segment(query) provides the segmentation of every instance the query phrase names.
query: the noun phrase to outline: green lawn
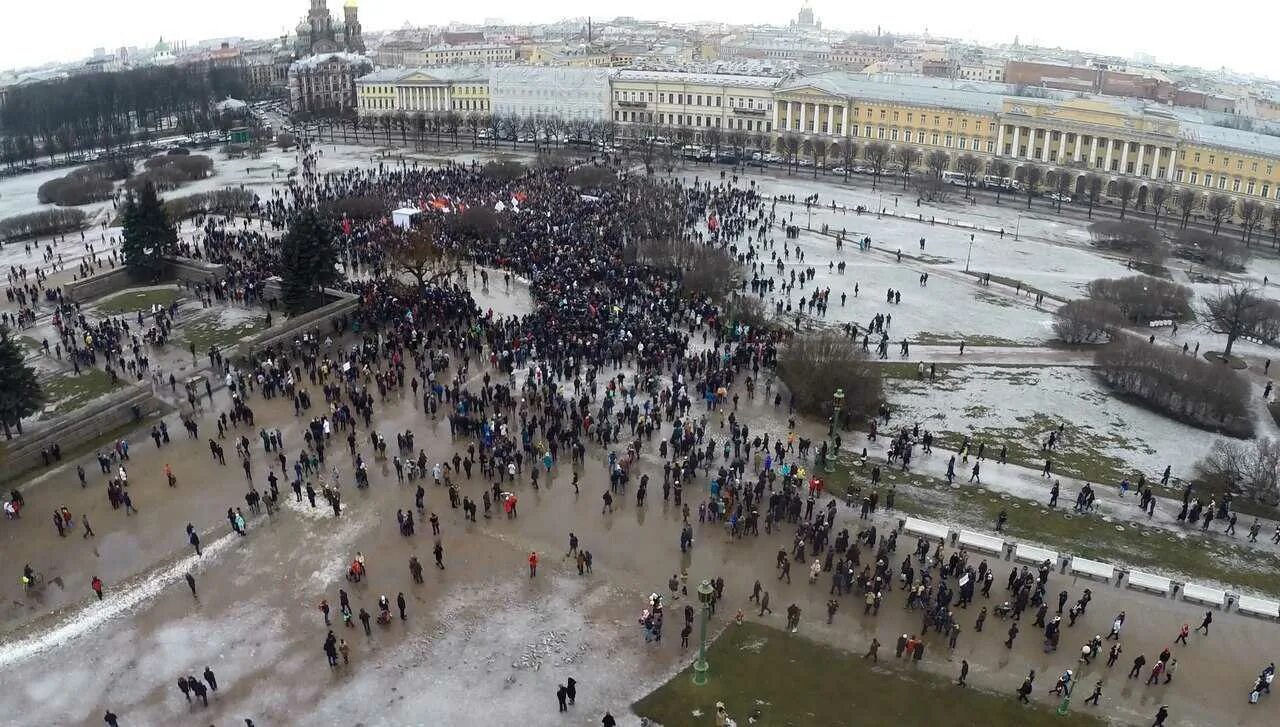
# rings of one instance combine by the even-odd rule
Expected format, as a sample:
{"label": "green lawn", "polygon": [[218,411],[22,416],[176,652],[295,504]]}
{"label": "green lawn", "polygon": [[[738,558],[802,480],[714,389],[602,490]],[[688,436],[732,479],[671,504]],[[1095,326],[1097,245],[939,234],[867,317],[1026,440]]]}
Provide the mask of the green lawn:
{"label": "green lawn", "polygon": [[100,301],[94,308],[99,312],[111,316],[134,313],[138,311],[149,311],[153,305],[167,306],[179,299],[179,291],[173,287],[164,286],[125,291]]}
{"label": "green lawn", "polygon": [[105,394],[116,388],[111,382],[110,376],[101,369],[91,367],[83,369],[79,376],[68,374],[54,374],[42,377],[41,384],[45,392],[47,405],[42,418],[62,415],[75,410],[96,398]]}
{"label": "green lawn", "polygon": [[266,329],[266,314],[256,315],[251,319],[243,320],[229,326],[223,326],[219,315],[210,315],[181,325],[178,336],[188,342],[194,344],[198,353],[203,354],[212,346],[221,348],[234,345]]}
{"label": "green lawn", "polygon": [[[876,666],[848,652],[780,630],[749,622],[740,626],[730,625],[708,649],[709,679],[705,686],[694,686],[691,666],[633,705],[635,713],[664,725],[715,725],[715,704],[722,701],[733,720],[745,727],[754,716],[754,724],[769,727],[831,727],[837,725],[938,725],[948,727],[1036,727],[1067,724],[1102,727],[1103,721],[1074,711],[1067,720],[1042,705],[1020,706],[1012,696],[956,687],[950,680],[909,666],[881,662]],[[891,653],[892,643],[880,650]]]}

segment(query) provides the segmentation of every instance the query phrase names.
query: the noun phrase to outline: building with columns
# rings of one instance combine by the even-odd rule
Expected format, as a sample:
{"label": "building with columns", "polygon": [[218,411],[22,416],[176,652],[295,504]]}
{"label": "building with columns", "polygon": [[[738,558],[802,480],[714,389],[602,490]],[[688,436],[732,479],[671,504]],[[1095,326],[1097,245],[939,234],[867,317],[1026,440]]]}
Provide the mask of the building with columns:
{"label": "building with columns", "polygon": [[379,116],[401,112],[413,114],[455,112],[464,114],[489,112],[489,70],[482,66],[447,66],[435,68],[384,69],[365,75],[355,81],[356,109],[361,116]]}
{"label": "building with columns", "polygon": [[688,127],[698,139],[706,129],[737,130],[753,133],[773,133],[775,126],[774,90],[780,81],[780,77],[721,73],[699,73],[672,71],[649,71],[625,69],[616,72],[611,83],[611,118],[625,129],[637,125],[654,128],[657,134],[664,128]]}
{"label": "building with columns", "polygon": [[948,154],[952,163],[962,154],[976,155],[985,165],[997,159],[1009,164],[1011,178],[1021,178],[1025,167],[1036,164],[1047,176],[1067,175],[1070,194],[1084,194],[1090,174],[1102,177],[1106,195],[1114,195],[1118,181],[1129,178],[1136,184],[1132,204],[1146,206],[1152,187],[1164,185],[1280,205],[1280,138],[1218,125],[1202,110],[1166,106],[1136,99],[1037,89],[1037,96],[1014,96],[1012,87],[1002,84],[897,76],[869,76],[839,72],[789,77],[775,87],[771,122],[775,133],[820,138],[833,143],[853,144],[856,159],[868,143],[885,143],[892,151],[907,144],[920,150],[919,159],[938,149]]}
{"label": "building with columns", "polygon": [[346,53],[329,53],[313,56],[293,62],[288,68],[288,86],[291,111],[298,113],[325,114],[336,114],[350,111],[356,107],[356,79],[372,70],[372,63],[364,56]]}

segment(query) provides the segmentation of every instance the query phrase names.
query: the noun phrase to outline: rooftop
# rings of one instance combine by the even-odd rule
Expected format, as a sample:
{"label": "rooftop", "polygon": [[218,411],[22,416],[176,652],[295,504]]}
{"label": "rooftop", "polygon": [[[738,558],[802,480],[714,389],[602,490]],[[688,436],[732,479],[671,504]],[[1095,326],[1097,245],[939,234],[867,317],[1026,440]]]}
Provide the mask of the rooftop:
{"label": "rooftop", "polygon": [[642,70],[623,69],[617,72],[616,79],[620,81],[642,81],[665,82],[673,81],[705,85],[738,86],[757,88],[774,88],[783,79],[774,76],[676,71]]}

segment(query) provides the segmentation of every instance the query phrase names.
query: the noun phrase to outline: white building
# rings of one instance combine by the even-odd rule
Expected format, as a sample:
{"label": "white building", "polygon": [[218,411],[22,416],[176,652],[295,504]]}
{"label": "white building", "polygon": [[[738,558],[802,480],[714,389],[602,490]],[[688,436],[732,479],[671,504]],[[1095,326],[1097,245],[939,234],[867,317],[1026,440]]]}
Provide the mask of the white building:
{"label": "white building", "polygon": [[505,114],[513,113],[521,117],[557,115],[564,119],[602,121],[609,117],[609,86],[610,70],[599,68],[504,66],[490,69],[489,92],[494,113]]}

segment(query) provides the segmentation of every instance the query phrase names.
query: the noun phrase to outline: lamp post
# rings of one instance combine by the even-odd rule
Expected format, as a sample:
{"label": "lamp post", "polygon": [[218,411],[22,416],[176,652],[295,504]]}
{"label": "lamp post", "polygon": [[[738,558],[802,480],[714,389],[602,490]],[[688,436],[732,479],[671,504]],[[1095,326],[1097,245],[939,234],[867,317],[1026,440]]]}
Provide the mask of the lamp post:
{"label": "lamp post", "polygon": [[1015,241],[1019,241],[1020,223],[1022,215],[1023,214],[1019,213],[1016,220],[1015,229]]}
{"label": "lamp post", "polygon": [[697,589],[698,598],[701,604],[700,641],[698,656],[693,666],[694,671],[693,680],[694,685],[701,686],[707,684],[707,676],[710,666],[706,659],[706,635],[712,599],[714,595],[714,590],[709,580],[704,579]]}
{"label": "lamp post", "polygon": [[827,473],[834,472],[835,441],[837,434],[839,418],[845,397],[845,393],[842,388],[838,388],[833,394],[833,407],[829,432],[829,437],[831,441],[831,445],[823,467]]}
{"label": "lamp post", "polygon": [[973,245],[974,245],[974,237],[971,233],[971,237],[968,248],[968,252],[966,257],[966,261],[965,272],[969,272]]}

